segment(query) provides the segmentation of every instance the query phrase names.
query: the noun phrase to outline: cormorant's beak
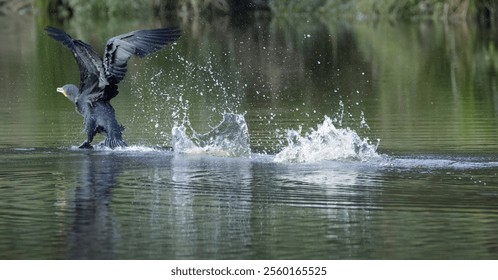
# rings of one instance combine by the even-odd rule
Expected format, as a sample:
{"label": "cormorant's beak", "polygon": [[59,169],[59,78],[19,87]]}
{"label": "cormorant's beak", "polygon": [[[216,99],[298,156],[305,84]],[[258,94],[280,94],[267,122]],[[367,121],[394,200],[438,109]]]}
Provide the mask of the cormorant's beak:
{"label": "cormorant's beak", "polygon": [[66,98],[67,96],[67,94],[63,88],[64,87],[59,87],[55,90],[57,90],[57,92],[62,93]]}

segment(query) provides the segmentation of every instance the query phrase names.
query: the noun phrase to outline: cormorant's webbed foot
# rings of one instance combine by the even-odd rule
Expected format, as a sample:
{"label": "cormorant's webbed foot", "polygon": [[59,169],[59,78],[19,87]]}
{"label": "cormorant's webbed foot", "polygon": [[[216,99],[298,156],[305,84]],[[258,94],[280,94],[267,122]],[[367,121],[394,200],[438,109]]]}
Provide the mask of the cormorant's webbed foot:
{"label": "cormorant's webbed foot", "polygon": [[80,145],[79,148],[82,149],[93,149],[93,146],[88,142],[86,141]]}

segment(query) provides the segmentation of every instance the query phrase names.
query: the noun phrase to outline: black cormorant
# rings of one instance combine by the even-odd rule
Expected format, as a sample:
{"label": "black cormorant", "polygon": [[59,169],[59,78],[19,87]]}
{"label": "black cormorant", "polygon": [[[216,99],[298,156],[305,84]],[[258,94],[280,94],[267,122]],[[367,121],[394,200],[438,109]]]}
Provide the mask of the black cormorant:
{"label": "black cormorant", "polygon": [[177,28],[167,28],[135,31],[108,39],[102,59],[89,44],[79,40],[74,40],[62,30],[52,27],[45,28],[48,35],[71,50],[78,64],[80,73],[80,87],[70,84],[56,89],[75,104],[77,112],[84,116],[84,125],[87,136],[87,140],[81,144],[78,148],[92,148],[91,142],[97,133],[106,133],[105,139],[99,144],[111,148],[127,146],[122,137],[123,127],[116,121],[114,109],[109,102],[118,94],[117,85],[124,78],[128,61],[132,55],[143,57],[160,49],[164,46],[177,40],[182,32]]}

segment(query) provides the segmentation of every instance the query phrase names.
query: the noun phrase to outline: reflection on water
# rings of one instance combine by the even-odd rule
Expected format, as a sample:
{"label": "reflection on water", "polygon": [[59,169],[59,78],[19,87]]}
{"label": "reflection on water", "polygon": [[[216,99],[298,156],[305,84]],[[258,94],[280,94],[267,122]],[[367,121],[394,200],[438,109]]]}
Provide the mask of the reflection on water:
{"label": "reflection on water", "polygon": [[[440,258],[473,259],[498,258],[497,220],[498,120],[495,38],[471,27],[436,23],[398,24],[361,22],[339,23],[323,19],[298,20],[294,22],[258,17],[242,22],[182,22],[185,34],[176,46],[148,59],[130,61],[129,72],[112,104],[126,127],[125,136],[132,146],[126,149],[83,151],[72,148],[81,139],[81,120],[69,103],[55,93],[56,86],[79,80],[77,68],[69,52],[60,53],[43,32],[43,18],[13,19],[1,17],[3,43],[0,47],[0,92],[3,102],[0,110],[0,258],[26,259],[180,259],[247,259],[296,258],[357,259]],[[158,27],[156,22],[128,21],[122,24],[110,22],[68,22],[63,28],[95,46],[103,46],[107,37],[144,27]],[[183,138],[201,147],[227,147],[237,141],[238,145],[224,154],[175,152],[164,146],[176,146],[174,130],[184,124]],[[285,141],[286,132],[294,132],[290,141]]]}
{"label": "reflection on water", "polygon": [[468,163],[468,166],[440,166],[440,159],[414,159],[396,158],[368,162],[351,160],[304,164],[278,164],[273,162],[274,156],[255,155],[251,158],[231,158],[202,155],[179,155],[166,151],[134,148],[128,151],[92,151],[40,150],[22,151],[2,150],[2,154],[11,164],[2,164],[0,189],[2,197],[0,212],[2,258],[50,258],[93,259],[122,258],[126,259],[231,258],[333,258],[498,258],[496,231],[497,162],[488,162],[486,166],[473,166],[477,159],[449,159]]}
{"label": "reflection on water", "polygon": [[174,257],[185,258],[196,254],[203,258],[215,258],[217,254],[232,258],[240,258],[242,253],[247,257],[250,252],[248,247],[252,244],[250,220],[251,222],[251,207],[252,195],[250,185],[252,178],[250,161],[241,159],[214,160],[202,157],[185,159],[180,157],[175,157],[172,162],[172,189],[174,197],[174,203],[168,212],[172,214],[168,218],[173,221],[180,221],[171,226],[176,235],[175,242],[177,246]]}
{"label": "reflection on water", "polygon": [[100,258],[111,259],[116,257],[114,253],[114,244],[119,238],[119,227],[114,221],[112,210],[111,208],[113,187],[117,184],[117,176],[119,176],[121,165],[119,160],[111,155],[97,158],[93,155],[89,153],[81,156],[81,166],[78,168],[80,176],[76,181],[73,205],[74,217],[74,222],[70,231],[69,240],[69,253],[68,257],[72,259],[87,258],[95,259]]}

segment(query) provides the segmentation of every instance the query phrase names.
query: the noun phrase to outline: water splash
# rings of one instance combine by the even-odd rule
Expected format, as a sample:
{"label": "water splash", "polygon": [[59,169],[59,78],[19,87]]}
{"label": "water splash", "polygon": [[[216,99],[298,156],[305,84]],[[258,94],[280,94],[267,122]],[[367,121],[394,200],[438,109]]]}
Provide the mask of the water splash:
{"label": "water splash", "polygon": [[[176,154],[202,154],[218,156],[233,157],[248,157],[251,153],[249,141],[249,133],[245,119],[243,115],[228,113],[224,113],[222,122],[210,131],[204,134],[200,134],[191,128],[188,120],[178,126],[172,127],[172,146]],[[190,137],[186,131],[191,130],[191,135]]]}
{"label": "water splash", "polygon": [[217,61],[218,58],[209,53],[204,64],[197,64],[181,54],[177,52],[167,57],[161,57],[161,59],[169,60],[173,67],[167,70],[155,67],[145,68],[135,73],[131,78],[134,86],[133,91],[137,99],[134,106],[135,112],[132,123],[137,124],[133,129],[151,137],[151,143],[165,146],[171,144],[171,128],[178,125],[187,119],[194,124],[200,122],[204,125],[215,126],[224,112],[239,112],[245,91],[246,85],[240,85],[240,73],[238,69],[232,69],[228,71],[224,68],[216,67],[224,64]]}
{"label": "water splash", "polygon": [[317,162],[327,160],[354,159],[357,160],[366,160],[381,157],[376,151],[378,144],[374,144],[370,143],[368,138],[361,138],[355,131],[348,128],[336,128],[329,117],[325,116],[323,123],[319,125],[316,130],[314,129],[302,136],[301,128],[298,130],[288,130],[286,139],[288,144],[282,151],[277,154],[274,160],[276,162],[291,162],[302,163]]}
{"label": "water splash", "polygon": [[187,75],[188,79],[193,79],[201,81],[201,85],[197,84],[190,84],[187,80],[184,84],[188,84],[184,87],[191,92],[195,92],[198,96],[208,98],[211,102],[215,102],[210,106],[210,111],[214,113],[215,117],[227,111],[232,112],[236,112],[240,107],[244,93],[244,88],[248,85],[241,85],[239,77],[240,73],[237,69],[235,72],[219,72],[222,70],[214,67],[217,63],[212,61],[213,57],[211,55],[207,57],[206,64],[202,65],[193,63],[186,58],[179,54],[177,54],[177,59],[182,62],[182,66],[184,67],[184,71]]}

